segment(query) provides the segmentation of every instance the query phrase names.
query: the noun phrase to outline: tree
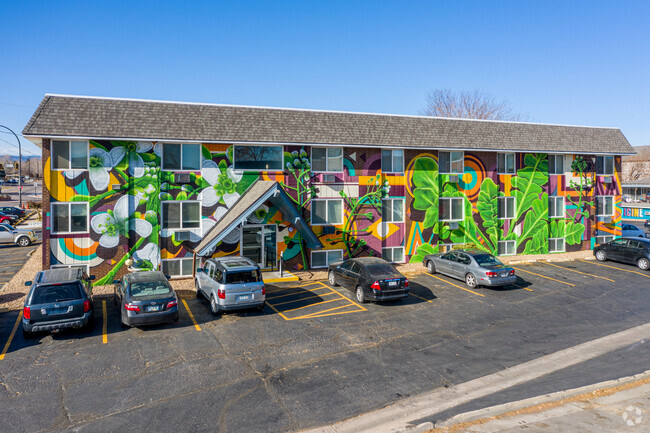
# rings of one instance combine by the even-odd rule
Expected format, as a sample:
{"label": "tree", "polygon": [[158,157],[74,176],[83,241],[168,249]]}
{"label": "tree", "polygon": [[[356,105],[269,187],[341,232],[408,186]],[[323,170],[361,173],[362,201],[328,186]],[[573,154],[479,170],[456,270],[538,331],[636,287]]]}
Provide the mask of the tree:
{"label": "tree", "polygon": [[497,100],[493,95],[479,90],[454,92],[448,89],[435,89],[428,93],[426,99],[426,106],[420,113],[426,116],[459,118],[516,121],[528,120],[524,116],[514,113],[507,100]]}

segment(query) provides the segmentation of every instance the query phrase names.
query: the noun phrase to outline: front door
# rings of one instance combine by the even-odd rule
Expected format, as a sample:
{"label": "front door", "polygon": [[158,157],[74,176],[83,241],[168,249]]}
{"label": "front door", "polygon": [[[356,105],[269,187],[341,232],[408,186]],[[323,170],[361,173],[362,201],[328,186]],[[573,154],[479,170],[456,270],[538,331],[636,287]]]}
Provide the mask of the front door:
{"label": "front door", "polygon": [[240,247],[241,251],[241,255],[250,259],[262,268],[271,268],[277,266],[276,241],[276,225],[272,224],[260,225],[247,225],[242,227],[241,243]]}

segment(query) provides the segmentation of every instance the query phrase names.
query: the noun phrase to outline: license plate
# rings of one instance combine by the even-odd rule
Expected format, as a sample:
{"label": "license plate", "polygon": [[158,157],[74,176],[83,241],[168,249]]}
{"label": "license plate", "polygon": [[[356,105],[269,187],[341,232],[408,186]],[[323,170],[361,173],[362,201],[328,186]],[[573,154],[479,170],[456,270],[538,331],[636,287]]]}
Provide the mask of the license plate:
{"label": "license plate", "polygon": [[398,282],[396,281],[390,281],[388,285],[391,286],[397,286],[398,284]]}
{"label": "license plate", "polygon": [[251,299],[252,295],[240,295],[237,297],[237,301],[246,301]]}
{"label": "license plate", "polygon": [[68,306],[70,307],[58,308],[51,309],[46,313],[49,315],[54,315],[65,314],[70,312],[74,309],[73,308],[72,306]]}
{"label": "license plate", "polygon": [[502,273],[500,275],[501,277],[505,277],[509,274],[506,272]]}
{"label": "license plate", "polygon": [[159,311],[160,310],[160,306],[158,305],[154,305],[152,306],[147,306],[147,307],[146,311],[151,312]]}

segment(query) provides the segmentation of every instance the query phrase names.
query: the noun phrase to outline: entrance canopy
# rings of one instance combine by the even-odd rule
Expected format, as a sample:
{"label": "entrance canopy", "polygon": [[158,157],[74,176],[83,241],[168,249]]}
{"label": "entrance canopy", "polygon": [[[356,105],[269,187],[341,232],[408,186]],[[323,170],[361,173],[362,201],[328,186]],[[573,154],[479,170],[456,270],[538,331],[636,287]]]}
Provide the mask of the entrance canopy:
{"label": "entrance canopy", "polygon": [[249,187],[239,199],[213,227],[205,236],[201,242],[194,248],[195,253],[201,256],[207,256],[213,253],[217,244],[225,238],[230,232],[246,222],[247,218],[267,200],[280,210],[285,220],[291,223],[294,228],[302,235],[307,247],[314,249],[321,249],[323,245],[296,208],[290,198],[277,181],[257,181]]}

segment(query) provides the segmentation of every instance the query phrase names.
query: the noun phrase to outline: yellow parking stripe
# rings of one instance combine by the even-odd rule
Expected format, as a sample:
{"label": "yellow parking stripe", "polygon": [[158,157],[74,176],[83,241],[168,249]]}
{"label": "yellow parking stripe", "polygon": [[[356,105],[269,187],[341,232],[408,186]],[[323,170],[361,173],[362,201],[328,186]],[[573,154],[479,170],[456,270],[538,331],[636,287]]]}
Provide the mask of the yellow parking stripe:
{"label": "yellow parking stripe", "polygon": [[267,305],[272,309],[284,319],[288,321],[292,320],[284,315],[284,314],[274,307],[271,303],[267,302],[266,305]]}
{"label": "yellow parking stripe", "polygon": [[513,267],[513,268],[522,272],[530,273],[531,274],[544,278],[554,281],[564,284],[574,287],[575,285],[576,284],[569,283],[562,281],[549,277],[542,275],[529,271],[521,269],[522,268]]}
{"label": "yellow parking stripe", "polygon": [[107,315],[106,302],[104,299],[102,302],[102,312],[103,316],[102,319],[103,323],[102,330],[102,342],[103,344],[107,344]]}
{"label": "yellow parking stripe", "polygon": [[423,300],[427,302],[433,303],[433,300],[427,299],[423,297],[413,294],[415,293],[409,292],[409,294],[415,297]]}
{"label": "yellow parking stripe", "polygon": [[524,289],[528,291],[534,292],[533,291],[533,290],[523,286],[515,284],[512,284],[513,286]]}
{"label": "yellow parking stripe", "polygon": [[476,292],[466,288],[460,286],[441,278],[431,274],[427,273],[426,274],[424,274],[428,276],[434,278],[451,285],[466,291],[474,294],[478,296],[485,297],[485,295]]}
{"label": "yellow parking stripe", "polygon": [[316,317],[320,317],[324,313],[328,313],[328,312],[348,307],[352,306],[349,304],[345,305],[332,308],[319,312],[312,313],[302,316],[304,318]]}
{"label": "yellow parking stripe", "polygon": [[629,269],[625,269],[599,263],[583,260],[579,260],[582,262],[599,266],[602,266],[626,272],[638,274],[643,276],[647,278],[650,278],[650,276],[641,272],[628,270]]}
{"label": "yellow parking stripe", "polygon": [[185,299],[181,298],[181,300],[190,318],[193,323],[195,328],[197,331],[201,331],[201,329],[194,317]]}
{"label": "yellow parking stripe", "polygon": [[266,300],[267,299],[276,299],[284,297],[297,295],[303,293],[310,292],[314,292],[318,290],[323,290],[321,289],[326,288],[330,288],[326,286],[324,287],[319,287],[311,289],[301,288],[301,290],[294,292],[282,295],[272,296],[267,296]]}
{"label": "yellow parking stripe", "polygon": [[357,306],[363,311],[367,311],[366,308],[354,301],[344,296],[337,290],[321,282],[317,282],[324,287],[329,288],[334,291],[340,294],[342,298],[343,298],[347,301]]}
{"label": "yellow parking stripe", "polygon": [[316,295],[297,299],[288,301],[286,301],[279,303],[274,303],[274,306],[284,305],[285,304],[294,303],[309,299],[320,298],[320,297],[329,295],[333,294],[337,294],[336,292],[332,291],[331,292],[320,295]]}
{"label": "yellow parking stripe", "polygon": [[615,282],[614,280],[604,277],[593,275],[575,270],[561,266],[546,262],[539,262],[541,263],[552,266],[569,271],[585,275],[610,281],[611,282]]}
{"label": "yellow parking stripe", "polygon": [[315,303],[300,307],[287,310],[284,310],[283,313],[286,313],[299,310],[310,307],[322,304],[336,301],[342,299],[340,298],[335,298],[337,299],[326,300],[328,301],[323,301]]}
{"label": "yellow parking stripe", "polygon": [[20,323],[22,318],[23,312],[21,309],[14,325],[9,337],[4,347],[2,352],[0,354],[0,360],[4,359],[5,355],[8,350]]}

